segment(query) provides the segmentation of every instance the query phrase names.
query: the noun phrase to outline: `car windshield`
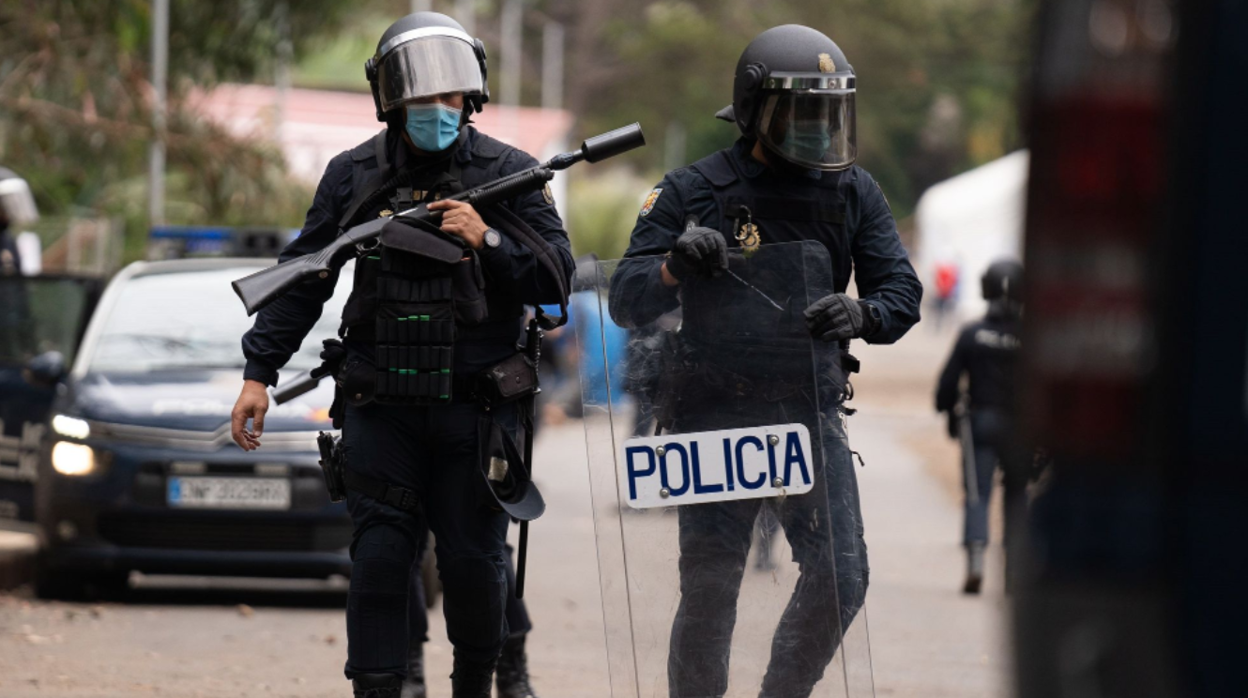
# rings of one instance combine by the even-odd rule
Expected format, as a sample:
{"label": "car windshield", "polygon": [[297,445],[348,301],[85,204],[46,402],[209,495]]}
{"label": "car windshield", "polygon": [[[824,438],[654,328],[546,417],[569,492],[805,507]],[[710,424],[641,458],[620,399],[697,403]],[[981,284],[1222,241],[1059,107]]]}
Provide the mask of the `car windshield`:
{"label": "car windshield", "polygon": [[[89,371],[140,373],[157,371],[215,368],[242,370],[245,362],[241,347],[241,337],[254,324],[230,286],[230,282],[258,270],[253,266],[232,267],[159,273],[135,277],[126,282],[105,322],[89,361]],[[320,319],[287,365],[291,370],[306,370],[318,365],[322,339],[336,335],[342,308],[350,291],[351,268],[344,268],[334,296],[325,305]]]}

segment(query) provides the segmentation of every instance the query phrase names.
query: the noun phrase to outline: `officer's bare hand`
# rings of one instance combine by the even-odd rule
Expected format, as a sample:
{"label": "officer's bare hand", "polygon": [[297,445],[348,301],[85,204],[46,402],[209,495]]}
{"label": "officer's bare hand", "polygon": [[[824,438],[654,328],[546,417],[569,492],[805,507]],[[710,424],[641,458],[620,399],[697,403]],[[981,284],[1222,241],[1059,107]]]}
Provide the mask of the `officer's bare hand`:
{"label": "officer's bare hand", "polygon": [[484,243],[484,235],[489,228],[472,205],[468,203],[454,200],[440,200],[428,204],[428,211],[444,211],[440,230],[458,236],[473,249],[477,250],[481,249]]}
{"label": "officer's bare hand", "polygon": [[[261,446],[260,439],[263,430],[264,420],[269,404],[267,389],[263,383],[253,380],[245,380],[242,391],[231,414],[231,432],[233,440],[245,451],[251,451]],[[249,418],[252,422],[252,429],[246,428]]]}

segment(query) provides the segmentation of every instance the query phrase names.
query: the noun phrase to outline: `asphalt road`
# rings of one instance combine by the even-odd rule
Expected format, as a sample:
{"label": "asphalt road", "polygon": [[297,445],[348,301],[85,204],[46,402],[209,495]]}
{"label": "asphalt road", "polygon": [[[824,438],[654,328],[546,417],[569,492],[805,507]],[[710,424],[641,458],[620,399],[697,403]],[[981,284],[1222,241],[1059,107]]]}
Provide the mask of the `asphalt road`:
{"label": "asphalt road", "polygon": [[[850,420],[850,441],[867,462],[859,471],[871,564],[867,612],[851,632],[852,698],[865,695],[864,668],[873,665],[875,695],[912,698],[1005,698],[1009,668],[1005,624],[1007,608],[997,573],[981,598],[967,598],[958,593],[962,564],[954,453],[928,403],[936,362],[945,355],[947,336],[914,335],[896,348],[860,350],[868,375],[859,382],[858,414]],[[125,603],[77,604],[39,602],[22,591],[0,595],[0,695],[8,698],[121,696],[345,696],[351,691],[341,672],[346,644],[342,583],[218,582],[197,579],[141,578]],[[547,516],[533,526],[528,600],[536,626],[529,643],[535,684],[544,698],[579,698],[611,695],[583,431],[578,421],[546,429],[538,444],[539,480],[549,504]],[[432,696],[448,696],[451,656],[439,612],[434,614],[427,654]],[[734,643],[734,681],[747,662],[760,665],[754,643]],[[817,695],[844,696],[843,682],[824,681]],[[753,696],[757,689],[734,684],[730,696]],[[666,695],[651,685],[646,696]]]}

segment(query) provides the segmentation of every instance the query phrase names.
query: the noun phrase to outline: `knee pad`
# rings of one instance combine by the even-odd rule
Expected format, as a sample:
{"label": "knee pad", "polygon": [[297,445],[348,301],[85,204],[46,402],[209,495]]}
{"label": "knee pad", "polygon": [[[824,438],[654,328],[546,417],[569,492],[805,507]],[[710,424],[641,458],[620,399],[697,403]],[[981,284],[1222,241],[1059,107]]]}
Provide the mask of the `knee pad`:
{"label": "knee pad", "polygon": [[388,525],[375,525],[361,532],[352,545],[352,589],[364,593],[388,593],[406,596],[409,576],[416,553],[416,547],[406,533],[396,527]]}

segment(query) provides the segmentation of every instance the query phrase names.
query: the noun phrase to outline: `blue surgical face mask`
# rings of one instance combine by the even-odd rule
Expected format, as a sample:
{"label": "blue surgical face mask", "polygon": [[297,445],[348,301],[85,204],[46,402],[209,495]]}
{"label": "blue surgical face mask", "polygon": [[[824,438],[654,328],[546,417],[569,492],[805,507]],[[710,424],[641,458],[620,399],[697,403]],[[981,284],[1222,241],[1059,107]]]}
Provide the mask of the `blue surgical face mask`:
{"label": "blue surgical face mask", "polygon": [[406,130],[413,144],[422,151],[431,152],[440,152],[450,147],[458,137],[462,115],[461,110],[440,104],[418,104],[406,106]]}
{"label": "blue surgical face mask", "polygon": [[805,129],[793,124],[788,130],[781,148],[796,157],[809,162],[823,162],[828,151],[832,145],[833,139],[826,127],[821,125],[811,129]]}

